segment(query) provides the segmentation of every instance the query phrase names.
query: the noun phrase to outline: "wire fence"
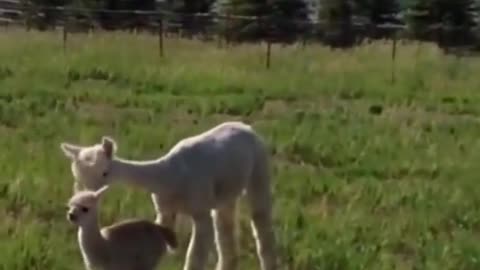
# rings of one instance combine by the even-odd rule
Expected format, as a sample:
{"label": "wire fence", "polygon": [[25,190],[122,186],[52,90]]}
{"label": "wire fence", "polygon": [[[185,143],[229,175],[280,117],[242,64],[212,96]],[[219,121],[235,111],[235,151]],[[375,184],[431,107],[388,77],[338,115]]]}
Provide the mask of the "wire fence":
{"label": "wire fence", "polygon": [[[383,38],[391,40],[392,48],[392,83],[395,82],[395,62],[397,51],[397,43],[399,39],[409,39],[410,29],[393,15],[386,16],[388,22],[381,24],[373,24],[361,17],[354,17],[348,23],[313,20],[281,19],[264,16],[242,16],[230,14],[210,13],[204,13],[186,14],[159,9],[153,10],[141,10],[97,9],[78,7],[27,5],[15,0],[0,0],[0,24],[6,28],[11,27],[21,27],[28,30],[32,29],[49,30],[57,28],[62,29],[62,37],[63,47],[66,52],[68,48],[69,35],[80,32],[93,32],[100,29],[105,30],[127,30],[133,32],[144,32],[158,36],[158,52],[161,57],[165,57],[164,37],[175,36],[185,38],[196,38],[204,40],[217,40],[220,47],[227,47],[232,44],[243,41],[238,35],[251,31],[246,41],[261,41],[266,44],[265,53],[265,68],[271,68],[272,44],[297,42],[305,46],[311,42],[322,42],[334,47],[347,47],[374,39]],[[472,42],[472,38],[464,34],[465,27],[452,27],[438,23],[421,29],[421,35],[440,44],[445,37],[445,32],[454,33],[453,38],[462,44],[460,51],[469,51],[477,48],[477,44]],[[449,47],[445,46],[445,51],[449,53]]]}

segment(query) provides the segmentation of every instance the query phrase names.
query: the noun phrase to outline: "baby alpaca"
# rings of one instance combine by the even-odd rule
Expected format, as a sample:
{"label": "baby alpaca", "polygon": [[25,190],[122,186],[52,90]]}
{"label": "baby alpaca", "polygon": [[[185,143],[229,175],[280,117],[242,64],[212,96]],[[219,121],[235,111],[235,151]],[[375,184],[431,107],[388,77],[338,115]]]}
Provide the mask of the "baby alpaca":
{"label": "baby alpaca", "polygon": [[177,213],[184,213],[192,218],[192,231],[183,270],[204,270],[211,246],[215,240],[218,255],[217,270],[233,270],[237,268],[237,262],[234,235],[234,215],[237,199],[244,193],[251,210],[251,223],[261,270],[276,270],[276,257],[272,219],[272,198],[270,182],[269,156],[263,141],[250,126],[241,122],[225,122],[200,134],[183,139],[171,148],[169,152],[157,159],[144,161],[125,160],[116,156],[116,144],[111,138],[103,137],[102,142],[91,146],[79,146],[62,142],[61,147],[66,156],[72,161],[71,165],[72,173],[75,179],[75,189],[82,187],[91,190],[96,190],[105,185],[115,182],[122,182],[141,187],[150,192],[157,214],[157,222],[171,229],[174,225]]}
{"label": "baby alpaca", "polygon": [[95,192],[91,191],[80,191],[71,197],[68,204],[69,208],[67,218],[70,222],[79,226],[78,235],[78,240],[82,255],[85,265],[88,270],[98,269],[107,270],[154,270],[168,247],[173,249],[177,246],[176,237],[173,231],[160,225],[144,220],[131,220],[125,221],[100,229],[98,224],[97,213],[98,201],[101,195],[109,186],[105,186]]}

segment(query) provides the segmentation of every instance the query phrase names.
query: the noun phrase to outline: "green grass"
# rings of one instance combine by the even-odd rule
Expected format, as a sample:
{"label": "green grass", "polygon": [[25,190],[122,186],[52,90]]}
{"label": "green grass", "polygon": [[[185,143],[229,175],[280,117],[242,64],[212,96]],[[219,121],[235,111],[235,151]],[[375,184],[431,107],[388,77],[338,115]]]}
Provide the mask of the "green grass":
{"label": "green grass", "polygon": [[[119,144],[119,155],[126,158],[145,159],[157,157],[183,137],[205,130],[225,120],[240,119],[252,124],[266,139],[272,151],[274,164],[275,222],[283,270],[429,269],[480,270],[480,186],[478,177],[480,120],[480,60],[449,57],[430,44],[400,45],[396,65],[396,84],[391,84],[391,44],[379,42],[347,51],[334,51],[320,46],[273,48],[272,69],[266,70],[264,66],[265,46],[245,45],[219,50],[214,43],[166,39],[166,59],[158,58],[156,37],[119,34],[70,35],[67,53],[62,52],[61,34],[9,31],[0,36],[0,215],[0,270],[43,269],[70,270],[83,269],[74,229],[65,219],[64,206],[72,192],[72,179],[68,162],[58,146],[63,141],[85,144],[97,143],[103,135],[112,135]],[[154,218],[153,208],[148,194],[140,190],[118,185],[105,197],[101,219],[104,224],[130,217]],[[245,214],[241,214],[239,232],[242,269],[258,269],[253,242]],[[178,255],[166,257],[161,269],[181,269],[188,238],[188,220],[184,218],[178,223],[182,247]],[[245,205],[241,204],[241,213],[245,213]]]}

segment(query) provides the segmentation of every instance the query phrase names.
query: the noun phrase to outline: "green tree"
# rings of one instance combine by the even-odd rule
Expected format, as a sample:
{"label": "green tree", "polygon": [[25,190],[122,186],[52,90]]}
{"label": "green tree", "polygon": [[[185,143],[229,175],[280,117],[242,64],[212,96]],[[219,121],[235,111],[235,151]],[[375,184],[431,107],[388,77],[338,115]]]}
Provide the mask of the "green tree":
{"label": "green tree", "polygon": [[[155,10],[156,6],[155,0],[22,0],[23,5],[27,11],[25,16],[27,21],[39,29],[45,29],[54,25],[64,20],[67,21],[70,27],[74,27],[83,24],[88,24],[99,23],[104,29],[111,29],[131,27],[143,27],[148,25],[150,20],[148,16],[131,13],[116,13],[101,11],[88,11],[88,9],[99,10]],[[70,7],[82,9],[87,9],[87,11],[65,11],[55,10],[54,7]],[[39,17],[38,14],[44,14]]]}
{"label": "green tree", "polygon": [[168,21],[173,24],[178,24],[181,28],[183,32],[190,36],[198,33],[207,31],[207,28],[212,24],[210,16],[197,16],[194,14],[205,14],[210,12],[210,9],[215,0],[166,0],[167,4],[166,3],[167,9],[177,14],[168,17]]}
{"label": "green tree", "polygon": [[438,15],[436,15],[436,6],[435,2],[438,0],[408,0],[407,3],[407,7],[409,11],[406,15],[408,26],[412,36],[417,39],[427,39],[428,31],[431,26],[435,24],[438,19]]}
{"label": "green tree", "polygon": [[238,41],[253,41],[268,38],[280,41],[290,41],[294,40],[300,35],[307,31],[310,25],[308,22],[308,8],[307,3],[303,0],[273,0],[269,1],[265,0],[219,0],[214,7],[214,12],[222,14],[227,14],[227,16],[237,16],[256,17],[259,19],[246,19],[225,18],[219,21],[220,31],[228,35],[229,40]]}
{"label": "green tree", "polygon": [[60,11],[53,9],[56,7],[60,7],[65,5],[68,2],[64,0],[23,0],[22,5],[26,10],[24,15],[28,23],[27,24],[40,30],[45,30],[53,26],[63,17]]}
{"label": "green tree", "polygon": [[365,16],[372,24],[381,24],[392,21],[392,15],[397,15],[400,11],[400,2],[397,0],[354,0],[354,11],[355,15]]}
{"label": "green tree", "polygon": [[455,2],[443,0],[442,2],[444,10],[440,21],[445,27],[443,37],[439,44],[442,46],[457,45],[455,44],[464,45],[471,44],[475,42],[474,28],[476,24],[475,18],[476,14],[474,12],[477,8],[476,4],[474,0],[457,0],[455,6]]}
{"label": "green tree", "polygon": [[319,23],[318,31],[323,41],[332,46],[339,47],[345,47],[353,45],[355,38],[353,30],[352,18],[353,16],[353,2],[348,0],[319,0],[318,7],[318,17]]}
{"label": "green tree", "polygon": [[[249,17],[255,17],[264,18],[272,14],[272,9],[270,5],[268,5],[266,0],[218,0],[216,4],[213,8],[213,12],[225,16],[218,21],[218,31],[222,34],[230,41],[255,41],[267,37],[268,29],[266,26],[265,21],[260,20],[249,19]],[[245,19],[240,19],[235,16],[245,16]]]}
{"label": "green tree", "polygon": [[309,12],[307,3],[302,0],[273,0],[273,8],[269,25],[269,35],[275,39],[285,41],[294,41],[311,29],[311,23],[309,20]]}
{"label": "green tree", "polygon": [[365,36],[366,35],[370,38],[376,39],[389,37],[394,34],[397,30],[390,28],[385,28],[386,23],[400,24],[402,22],[397,19],[400,11],[400,5],[398,0],[355,0],[354,5],[355,3],[354,11],[355,15],[365,18],[367,26],[363,28],[366,30]]}
{"label": "green tree", "polygon": [[[152,16],[147,16],[143,14],[125,13],[106,12],[100,11],[96,15],[103,28],[108,29],[119,29],[139,27],[146,27],[151,22],[149,22]],[[95,0],[94,3],[98,8],[106,10],[133,10],[152,11],[156,9],[156,5],[155,0]],[[82,0],[82,1],[91,3],[93,0]]]}
{"label": "green tree", "polygon": [[440,44],[469,43],[473,42],[473,31],[475,24],[474,18],[475,14],[473,12],[476,8],[475,0],[409,0],[408,5],[413,12],[407,15],[408,24],[412,35],[416,38],[424,40],[437,40]]}

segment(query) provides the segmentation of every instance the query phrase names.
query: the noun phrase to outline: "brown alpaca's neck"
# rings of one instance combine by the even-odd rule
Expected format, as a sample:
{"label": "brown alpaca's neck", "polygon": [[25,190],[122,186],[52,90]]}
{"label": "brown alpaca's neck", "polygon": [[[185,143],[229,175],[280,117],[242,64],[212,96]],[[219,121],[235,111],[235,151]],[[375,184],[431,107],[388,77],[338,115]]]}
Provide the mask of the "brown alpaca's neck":
{"label": "brown alpaca's neck", "polygon": [[96,218],[89,223],[81,226],[78,231],[78,238],[79,244],[85,264],[93,267],[98,265],[102,265],[109,260],[108,255],[107,247],[104,239],[101,234],[99,225]]}

